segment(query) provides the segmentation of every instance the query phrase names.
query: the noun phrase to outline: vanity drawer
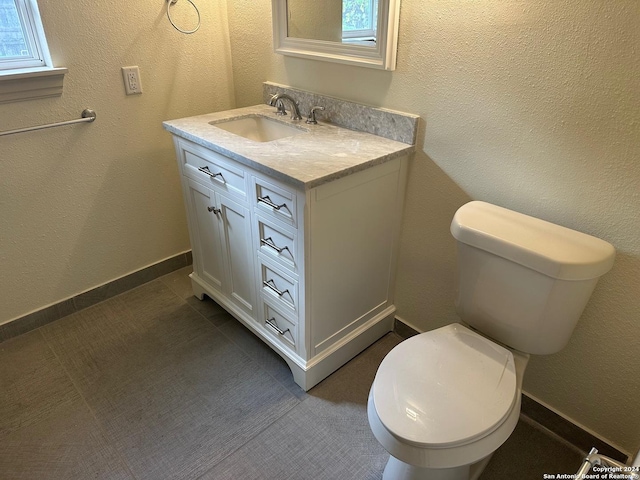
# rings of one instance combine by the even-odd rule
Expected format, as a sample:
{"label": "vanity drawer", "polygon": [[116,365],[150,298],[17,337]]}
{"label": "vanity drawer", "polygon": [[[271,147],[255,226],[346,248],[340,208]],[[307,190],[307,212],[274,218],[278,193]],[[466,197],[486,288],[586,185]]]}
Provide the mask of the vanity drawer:
{"label": "vanity drawer", "polygon": [[264,301],[263,304],[261,324],[269,335],[278,342],[296,353],[297,335],[297,326],[277,310]]}
{"label": "vanity drawer", "polygon": [[259,177],[254,177],[254,201],[257,210],[262,213],[282,221],[295,227],[296,225],[296,195],[295,191],[289,190],[276,185]]}
{"label": "vanity drawer", "polygon": [[181,157],[183,174],[188,177],[199,181],[209,185],[214,185],[226,192],[234,194],[244,198],[247,196],[247,177],[244,171],[231,164],[225,157],[214,152],[200,150],[195,146],[182,143],[181,146]]}
{"label": "vanity drawer", "polygon": [[260,286],[263,296],[270,299],[277,305],[284,310],[286,310],[295,315],[298,313],[298,282],[288,275],[259,258],[260,268]]}
{"label": "vanity drawer", "polygon": [[256,215],[257,223],[256,249],[270,259],[275,260],[280,264],[296,273],[297,270],[298,259],[297,244],[297,234],[261,216]]}

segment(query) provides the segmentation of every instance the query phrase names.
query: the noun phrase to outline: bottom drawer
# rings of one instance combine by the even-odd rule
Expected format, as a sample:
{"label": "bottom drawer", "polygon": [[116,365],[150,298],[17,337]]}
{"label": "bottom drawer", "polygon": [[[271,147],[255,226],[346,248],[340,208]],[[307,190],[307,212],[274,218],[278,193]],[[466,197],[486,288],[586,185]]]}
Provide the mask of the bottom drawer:
{"label": "bottom drawer", "polygon": [[281,344],[295,352],[296,351],[297,333],[296,325],[268,304],[263,302],[263,315],[261,320],[261,324],[269,334]]}

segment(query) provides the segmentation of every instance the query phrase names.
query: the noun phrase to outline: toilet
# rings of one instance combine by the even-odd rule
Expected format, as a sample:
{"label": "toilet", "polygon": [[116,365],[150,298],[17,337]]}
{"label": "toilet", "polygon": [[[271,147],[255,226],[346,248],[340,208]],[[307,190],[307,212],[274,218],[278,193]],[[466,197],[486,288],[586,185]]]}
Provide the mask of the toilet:
{"label": "toilet", "polygon": [[407,339],[394,348],[383,360],[377,372],[369,394],[367,410],[370,425],[375,437],[391,455],[383,474],[383,480],[476,480],[494,453],[511,436],[519,417],[523,376],[530,356],[556,353],[566,345],[599,278],[612,268],[615,255],[613,246],[598,238],[484,202],[474,201],[464,205],[456,212],[451,225],[451,232],[457,242],[458,264],[456,309],[461,321]]}

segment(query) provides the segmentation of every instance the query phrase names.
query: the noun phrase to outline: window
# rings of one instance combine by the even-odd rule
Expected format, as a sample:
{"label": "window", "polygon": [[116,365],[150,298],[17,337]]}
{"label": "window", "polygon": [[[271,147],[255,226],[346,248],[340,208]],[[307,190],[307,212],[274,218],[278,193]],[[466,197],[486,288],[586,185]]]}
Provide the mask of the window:
{"label": "window", "polygon": [[377,28],[378,0],[343,0],[342,13],[342,21],[343,39],[366,40],[372,39],[375,40]]}
{"label": "window", "polygon": [[0,70],[34,67],[41,67],[47,65],[48,56],[45,49],[46,45],[38,15],[37,6],[28,0],[0,0]]}
{"label": "window", "polygon": [[36,0],[0,0],[0,103],[34,98],[38,98],[61,95],[63,78],[68,69],[53,67],[47,46]]}

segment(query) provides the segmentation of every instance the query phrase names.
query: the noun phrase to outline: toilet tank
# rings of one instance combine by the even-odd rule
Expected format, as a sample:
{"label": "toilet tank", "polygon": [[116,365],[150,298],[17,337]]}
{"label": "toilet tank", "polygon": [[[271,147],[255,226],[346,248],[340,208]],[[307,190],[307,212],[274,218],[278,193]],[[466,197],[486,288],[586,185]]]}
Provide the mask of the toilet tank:
{"label": "toilet tank", "polygon": [[600,277],[612,267],[616,251],[611,244],[595,237],[484,202],[474,201],[464,205],[456,212],[451,225],[451,231],[458,244],[458,285],[456,308],[461,319],[484,334],[515,349],[532,354],[551,354],[559,351],[566,345]]}

